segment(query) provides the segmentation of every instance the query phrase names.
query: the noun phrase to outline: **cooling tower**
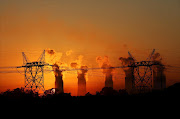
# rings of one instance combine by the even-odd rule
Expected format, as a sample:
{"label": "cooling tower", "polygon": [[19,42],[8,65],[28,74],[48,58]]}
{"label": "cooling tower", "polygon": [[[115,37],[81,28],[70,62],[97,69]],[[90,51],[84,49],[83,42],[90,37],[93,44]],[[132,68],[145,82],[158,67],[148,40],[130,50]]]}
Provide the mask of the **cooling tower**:
{"label": "cooling tower", "polygon": [[153,70],[153,89],[156,90],[161,90],[166,88],[166,77],[164,73],[164,67],[162,66],[155,66],[155,68]]}
{"label": "cooling tower", "polygon": [[59,70],[59,66],[56,64],[55,63],[52,67],[54,71],[55,77],[55,93],[59,94],[60,93],[64,93],[63,86],[63,77],[62,72],[63,71]]}
{"label": "cooling tower", "polygon": [[132,86],[134,78],[134,72],[133,68],[127,68],[129,69],[123,71],[125,71],[125,87],[126,91],[130,94],[132,93]]}
{"label": "cooling tower", "polygon": [[105,83],[105,87],[109,87],[113,88],[113,85],[112,74],[107,74],[106,72]]}
{"label": "cooling tower", "polygon": [[77,76],[78,80],[78,96],[85,96],[86,92],[86,82],[85,75],[83,72],[82,74],[78,74],[78,78]]}
{"label": "cooling tower", "polygon": [[59,93],[57,94],[61,93],[64,93],[63,86],[63,78],[62,71],[61,71],[58,69],[60,68],[56,69],[55,74],[55,93]]}

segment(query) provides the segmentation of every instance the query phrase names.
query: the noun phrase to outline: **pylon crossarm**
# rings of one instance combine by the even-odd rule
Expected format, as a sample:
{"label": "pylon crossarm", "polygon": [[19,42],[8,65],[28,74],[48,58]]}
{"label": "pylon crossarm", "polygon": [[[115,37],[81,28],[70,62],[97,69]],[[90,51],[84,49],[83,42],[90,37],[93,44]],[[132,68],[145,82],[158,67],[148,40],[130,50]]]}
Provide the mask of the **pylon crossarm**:
{"label": "pylon crossarm", "polygon": [[37,61],[42,62],[44,63],[45,61],[45,50],[44,50],[40,57],[39,57]]}

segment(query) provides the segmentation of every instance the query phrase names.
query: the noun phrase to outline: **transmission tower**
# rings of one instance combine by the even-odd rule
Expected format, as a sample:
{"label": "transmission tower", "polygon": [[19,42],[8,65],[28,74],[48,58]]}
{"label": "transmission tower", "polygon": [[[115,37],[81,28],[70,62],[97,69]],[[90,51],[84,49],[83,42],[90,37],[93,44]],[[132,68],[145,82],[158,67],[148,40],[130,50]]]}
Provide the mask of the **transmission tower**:
{"label": "transmission tower", "polygon": [[131,81],[133,81],[132,85],[132,89],[136,92],[141,93],[148,92],[152,90],[152,80],[153,82],[152,75],[152,66],[154,65],[153,62],[149,61],[142,61],[140,62],[135,62],[135,63],[131,65],[134,69],[134,75],[133,73],[134,77],[133,75],[134,79]]}
{"label": "transmission tower", "polygon": [[[132,67],[133,69],[132,78],[133,76],[132,83],[132,91],[138,93],[142,93],[151,91],[153,86],[153,66],[156,65],[162,65],[155,62],[151,61],[152,55],[154,54],[155,50],[154,48],[152,52],[150,55],[147,59],[146,61],[134,62],[129,64],[128,67]],[[130,52],[128,52],[129,56],[135,60],[133,56],[132,56]]]}
{"label": "transmission tower", "polygon": [[21,67],[24,67],[24,73],[25,79],[24,86],[25,84],[25,89],[30,89],[36,92],[43,91],[45,91],[44,86],[44,66],[48,65],[49,64],[45,63],[45,49],[37,61],[33,62],[30,62],[30,61],[27,57],[24,52],[22,52],[23,60],[23,66]]}

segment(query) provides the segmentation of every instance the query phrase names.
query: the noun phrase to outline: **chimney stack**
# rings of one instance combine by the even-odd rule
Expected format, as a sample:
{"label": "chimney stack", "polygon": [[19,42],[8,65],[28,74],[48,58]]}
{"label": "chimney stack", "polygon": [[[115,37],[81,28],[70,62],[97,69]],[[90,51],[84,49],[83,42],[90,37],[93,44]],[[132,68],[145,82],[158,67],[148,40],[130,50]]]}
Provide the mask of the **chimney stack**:
{"label": "chimney stack", "polygon": [[55,93],[59,94],[60,93],[64,93],[63,86],[63,77],[62,72],[63,71],[59,70],[59,66],[56,64],[54,64],[53,67],[54,72],[55,76]]}
{"label": "chimney stack", "polygon": [[153,89],[156,90],[162,90],[166,88],[166,77],[164,73],[164,68],[165,70],[164,66],[158,65],[156,66],[154,66],[153,73]]}
{"label": "chimney stack", "polygon": [[86,69],[89,67],[85,66],[81,66],[81,70],[82,68],[81,72],[78,72],[78,78],[77,76],[78,80],[78,96],[85,96],[86,92],[86,80],[85,76],[88,70]]}

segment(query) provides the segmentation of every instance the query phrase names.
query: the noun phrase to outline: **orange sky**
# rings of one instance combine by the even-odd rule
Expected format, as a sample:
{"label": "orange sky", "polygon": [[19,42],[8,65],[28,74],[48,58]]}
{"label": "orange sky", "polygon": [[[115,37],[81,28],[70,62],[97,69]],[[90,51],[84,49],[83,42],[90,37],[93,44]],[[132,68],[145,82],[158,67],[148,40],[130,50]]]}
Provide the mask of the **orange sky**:
{"label": "orange sky", "polygon": [[[23,61],[21,52],[25,52],[30,60],[33,61],[37,60],[43,50],[49,48],[63,54],[62,61],[64,62],[68,61],[69,62],[77,60],[79,55],[83,56],[82,64],[91,67],[98,67],[96,60],[96,56],[108,56],[113,67],[120,65],[119,57],[127,57],[129,50],[138,61],[145,60],[154,48],[160,53],[163,58],[163,64],[170,65],[180,66],[180,33],[179,35],[180,29],[180,2],[177,0],[154,0],[148,1],[140,0],[136,1],[132,0],[123,1],[115,0],[107,1],[109,0],[77,0],[76,2],[73,0],[67,0],[54,1],[46,0],[32,1],[28,0],[24,1],[22,0],[10,1],[2,0],[0,3],[0,67],[7,66],[17,66],[22,65]],[[4,74],[0,74],[0,91],[4,91],[8,89],[12,89],[24,86],[24,75],[16,73],[10,74],[11,73]],[[96,72],[88,72],[87,90],[94,93],[97,91],[101,90],[104,85],[103,75],[100,70]],[[65,74],[64,87],[66,92],[70,92],[74,95],[76,94],[77,82],[77,75],[75,71],[74,74]],[[124,75],[114,75],[114,86],[116,90],[124,88]],[[53,73],[45,74],[45,89],[54,88],[54,78]],[[173,73],[167,72],[167,85],[171,85],[174,83],[179,81],[180,75],[177,73]],[[123,70],[115,70],[115,74],[123,74]],[[68,56],[66,56],[66,52],[72,50],[73,52]]]}

